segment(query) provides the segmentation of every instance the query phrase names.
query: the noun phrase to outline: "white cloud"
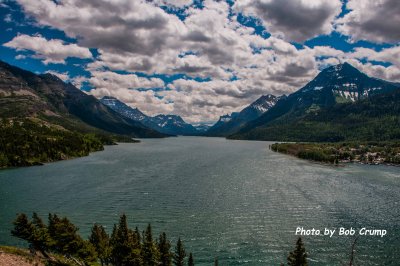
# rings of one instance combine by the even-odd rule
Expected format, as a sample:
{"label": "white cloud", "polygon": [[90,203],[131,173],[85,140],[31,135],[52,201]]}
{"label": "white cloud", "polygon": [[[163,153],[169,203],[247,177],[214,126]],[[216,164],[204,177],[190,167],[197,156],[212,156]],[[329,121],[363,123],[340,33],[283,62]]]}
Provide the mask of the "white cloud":
{"label": "white cloud", "polygon": [[13,20],[11,14],[7,14],[4,18],[4,22],[9,23],[11,23]]}
{"label": "white cloud", "polygon": [[329,34],[333,29],[333,22],[336,16],[340,14],[342,4],[340,0],[292,0],[288,1],[274,0],[244,0],[235,2],[235,10],[248,16],[252,16],[260,19],[269,32],[290,41],[302,42],[306,40],[322,34]]}
{"label": "white cloud", "polygon": [[400,46],[392,46],[394,47],[387,48],[382,50],[378,52],[372,49],[359,47],[360,48],[355,48],[354,52],[350,54],[351,57],[359,59],[366,59],[370,61],[387,62],[388,62],[400,68],[400,60],[399,62],[400,54]]}
{"label": "white cloud", "polygon": [[116,88],[137,89],[141,88],[145,89],[152,88],[163,88],[165,85],[161,79],[157,78],[149,78],[139,77],[134,74],[119,74],[114,72],[108,71],[91,71],[92,77],[88,81],[96,88],[107,88],[112,89]]}
{"label": "white cloud", "polygon": [[349,0],[345,6],[351,11],[342,18],[338,19],[337,24],[337,30],[344,35],[350,36],[353,41],[364,40],[382,43],[396,43],[400,42],[400,32],[399,28],[400,22],[400,5],[398,0]]}
{"label": "white cloud", "polygon": [[169,103],[164,100],[158,98],[156,92],[149,90],[143,91],[133,90],[125,88],[105,88],[98,88],[90,91],[89,93],[94,96],[98,98],[105,96],[113,96],[133,107],[138,108],[142,111],[148,115],[154,115],[162,113],[167,114],[175,112],[174,108],[172,103]]}
{"label": "white cloud", "polygon": [[193,4],[193,0],[153,0],[154,3],[160,5],[173,6],[171,7],[181,8],[189,6]]}
{"label": "white cloud", "polygon": [[[300,42],[322,34],[328,34],[333,30],[332,23],[342,7],[341,0],[301,0],[281,1],[275,0],[237,1],[232,9],[225,1],[203,0],[203,8],[196,8],[191,0],[119,1],[72,0],[64,1],[40,0],[17,0],[27,15],[32,16],[40,26],[48,26],[64,31],[67,36],[77,39],[78,43],[65,49],[70,44],[58,43],[61,49],[53,49],[51,54],[47,49],[34,46],[31,41],[20,49],[34,50],[36,56],[47,62],[62,62],[71,55],[66,53],[77,49],[84,54],[89,51],[86,47],[97,48],[99,55],[84,68],[92,74],[90,78],[76,77],[70,81],[79,87],[86,82],[96,88],[90,92],[97,97],[111,95],[151,115],[162,113],[176,113],[189,122],[216,121],[220,115],[239,110],[262,95],[269,93],[278,95],[291,93],[304,85],[318,73],[318,69],[347,60],[371,75],[395,81],[399,79],[398,46],[376,52],[370,49],[360,48],[348,53],[326,46],[306,47],[299,48],[288,42],[292,40]],[[273,35],[266,39],[254,33],[254,29],[240,24],[237,19],[238,12],[257,17]],[[131,73],[139,72],[148,76],[155,74],[185,74],[190,77],[205,78],[208,82],[201,82],[190,79],[179,79],[168,85],[158,78],[143,77],[139,74],[117,74],[126,72]],[[159,5],[167,5],[172,8],[185,8],[185,20],[180,20],[176,15],[165,12]],[[373,65],[370,61],[392,62],[391,66],[386,67]],[[165,88],[155,93],[151,88]],[[47,47],[50,40],[40,46]],[[65,51],[56,56],[52,53]],[[144,91],[138,88],[150,89]]]}
{"label": "white cloud", "polygon": [[53,70],[49,70],[45,72],[53,75],[59,78],[65,82],[68,82],[70,80],[69,73],[67,72],[63,72],[61,73]]}
{"label": "white cloud", "polygon": [[35,36],[31,36],[22,34],[15,37],[10,41],[2,45],[4,46],[15,49],[18,51],[32,51],[35,53],[34,57],[42,60],[44,64],[54,63],[63,64],[65,63],[65,59],[69,57],[82,58],[92,58],[92,54],[88,48],[81,47],[76,44],[65,44],[62,40],[54,39],[48,40],[43,37],[39,35]]}

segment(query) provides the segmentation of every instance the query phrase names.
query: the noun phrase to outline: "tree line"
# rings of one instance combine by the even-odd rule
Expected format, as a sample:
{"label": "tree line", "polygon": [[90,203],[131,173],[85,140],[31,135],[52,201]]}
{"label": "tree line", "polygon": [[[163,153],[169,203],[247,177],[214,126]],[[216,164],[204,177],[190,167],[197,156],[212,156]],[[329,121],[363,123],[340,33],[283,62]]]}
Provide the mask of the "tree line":
{"label": "tree line", "polygon": [[83,239],[78,233],[78,228],[66,217],[60,217],[55,214],[49,214],[47,224],[34,212],[30,220],[27,215],[22,213],[18,215],[13,223],[14,227],[10,234],[28,242],[30,248],[34,253],[39,252],[47,259],[51,258],[50,254],[56,254],[61,255],[78,265],[92,265],[99,261],[101,265],[128,266],[169,266],[173,265],[178,266],[194,266],[194,259],[192,253],[187,253],[183,245],[183,241],[179,238],[173,251],[172,248],[172,243],[167,237],[165,232],[160,234],[158,239],[154,239],[150,223],[144,232],[140,232],[137,227],[133,230],[128,227],[127,218],[125,214],[121,215],[118,223],[114,225],[111,235],[108,234],[102,225],[94,224],[88,240]]}
{"label": "tree line", "polygon": [[[60,217],[55,214],[49,214],[47,224],[34,212],[30,220],[26,214],[20,213],[13,222],[14,227],[11,232],[12,235],[27,242],[30,248],[33,253],[39,252],[47,261],[49,265],[97,265],[130,266],[195,266],[193,253],[186,253],[183,242],[179,237],[174,248],[172,248],[172,243],[167,237],[165,232],[161,233],[157,239],[153,239],[152,226],[149,224],[144,232],[140,232],[138,228],[132,229],[128,228],[127,218],[125,214],[121,215],[118,223],[114,225],[112,232],[110,236],[102,225],[94,224],[91,230],[91,234],[87,240],[83,239],[78,233],[78,228],[66,217]],[[287,261],[289,266],[307,266],[307,254],[301,238],[298,238],[294,251],[290,252]],[[68,260],[62,262],[54,260],[54,254],[60,255]],[[218,258],[215,258],[214,265],[218,266]]]}
{"label": "tree line", "polygon": [[27,119],[21,120],[0,120],[0,168],[23,166],[28,166],[75,157],[85,156],[94,151],[103,150],[103,145],[105,140],[94,134],[84,134],[55,128],[33,122]]}

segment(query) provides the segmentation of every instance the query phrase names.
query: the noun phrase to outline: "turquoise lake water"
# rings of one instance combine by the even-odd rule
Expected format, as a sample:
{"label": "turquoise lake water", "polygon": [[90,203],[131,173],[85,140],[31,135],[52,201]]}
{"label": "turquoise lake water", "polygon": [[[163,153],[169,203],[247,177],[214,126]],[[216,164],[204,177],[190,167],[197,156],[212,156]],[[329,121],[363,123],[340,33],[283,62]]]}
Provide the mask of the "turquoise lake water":
{"label": "turquoise lake water", "polygon": [[[400,168],[385,166],[351,165],[344,167],[334,167],[312,163],[269,151],[269,142],[235,141],[219,138],[180,137],[164,139],[147,139],[138,144],[124,144],[106,147],[105,151],[94,153],[87,157],[34,167],[0,171],[0,245],[19,245],[18,240],[10,236],[11,224],[17,213],[24,212],[30,214],[35,210],[45,219],[49,212],[67,216],[79,227],[82,235],[86,237],[94,222],[105,225],[110,232],[121,213],[126,213],[131,227],[139,226],[142,230],[150,222],[156,234],[164,230],[174,243],[179,235],[183,240],[187,250],[194,253],[196,265],[211,265],[217,256],[221,265],[278,265],[286,260],[288,252],[294,248],[296,227],[315,229],[353,228],[357,231],[362,227],[387,230],[387,236],[360,236],[356,248],[356,265],[400,265]],[[303,236],[311,265],[342,265],[348,261],[351,246],[354,236],[339,236],[335,234],[332,238],[325,236]]]}

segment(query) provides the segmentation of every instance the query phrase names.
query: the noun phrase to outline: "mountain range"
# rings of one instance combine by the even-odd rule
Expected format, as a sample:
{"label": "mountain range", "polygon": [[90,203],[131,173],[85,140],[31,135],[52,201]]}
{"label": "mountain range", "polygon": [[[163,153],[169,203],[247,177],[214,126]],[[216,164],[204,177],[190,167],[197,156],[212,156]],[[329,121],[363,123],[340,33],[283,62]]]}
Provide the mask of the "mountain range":
{"label": "mountain range", "polygon": [[273,95],[269,94],[262,96],[241,111],[226,115],[221,116],[217,122],[207,131],[206,131],[205,135],[210,136],[227,136],[232,134],[236,132],[247,123],[256,119],[273,107],[279,99],[286,96],[277,97]]}
{"label": "mountain range", "polygon": [[302,88],[289,96],[279,99],[273,107],[256,119],[249,122],[237,132],[228,137],[235,139],[272,140],[279,141],[320,141],[369,140],[374,141],[400,139],[400,110],[399,104],[400,84],[370,77],[347,63],[329,67],[319,73],[316,78],[311,81]]}
{"label": "mountain range", "polygon": [[51,74],[43,74],[39,75],[21,69],[0,61],[0,117],[4,119],[24,119],[28,118],[40,124],[61,128],[65,130],[87,132],[98,132],[131,136],[132,137],[164,137],[165,135],[155,130],[150,129],[135,121],[124,117],[110,108],[103,104],[96,98],[81,91],[70,83],[65,83],[57,77]]}
{"label": "mountain range", "polygon": [[163,137],[173,135],[191,135],[224,136],[235,139],[245,139],[295,141],[335,141],[365,139],[374,140],[400,139],[397,134],[400,129],[398,99],[400,84],[370,77],[347,63],[337,65],[326,68],[301,89],[287,96],[264,95],[239,112],[221,116],[217,123],[209,128],[205,125],[194,126],[184,121],[179,115],[166,115],[148,116],[136,108],[131,107],[113,97],[104,97],[100,100],[81,91],[69,83],[65,83],[56,76],[49,74],[38,75],[0,61],[0,117],[4,119],[29,118],[36,123],[53,126],[64,130],[84,132],[97,132],[135,137]]}
{"label": "mountain range", "polygon": [[195,127],[190,124],[186,123],[180,116],[174,115],[166,115],[162,114],[152,117],[146,115],[137,108],[133,108],[113,97],[105,96],[100,101],[105,105],[109,107],[123,116],[132,120],[140,123],[147,127],[162,133],[170,135],[198,135],[199,131]]}

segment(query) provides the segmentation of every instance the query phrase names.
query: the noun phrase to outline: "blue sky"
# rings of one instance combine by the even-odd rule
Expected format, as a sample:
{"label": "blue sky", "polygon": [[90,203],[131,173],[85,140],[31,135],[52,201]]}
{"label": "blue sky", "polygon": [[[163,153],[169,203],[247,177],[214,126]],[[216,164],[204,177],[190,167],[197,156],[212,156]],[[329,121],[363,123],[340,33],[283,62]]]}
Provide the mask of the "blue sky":
{"label": "blue sky", "polygon": [[220,115],[239,110],[262,95],[269,93],[279,95],[297,90],[316,75],[323,67],[347,61],[372,76],[398,82],[400,81],[399,44],[400,3],[395,0],[384,0],[379,2],[371,0],[292,0],[283,2],[278,0],[205,1],[179,0],[130,1],[28,0],[0,0],[0,32],[0,59],[9,63],[37,73],[50,72],[99,98],[106,95],[113,96],[150,115],[161,113],[171,113],[180,115],[186,120],[193,123],[216,121]]}

